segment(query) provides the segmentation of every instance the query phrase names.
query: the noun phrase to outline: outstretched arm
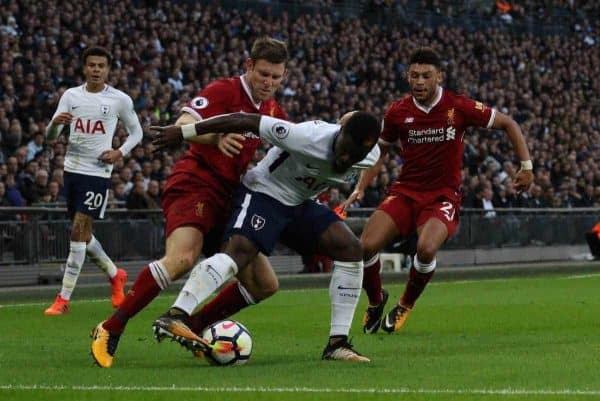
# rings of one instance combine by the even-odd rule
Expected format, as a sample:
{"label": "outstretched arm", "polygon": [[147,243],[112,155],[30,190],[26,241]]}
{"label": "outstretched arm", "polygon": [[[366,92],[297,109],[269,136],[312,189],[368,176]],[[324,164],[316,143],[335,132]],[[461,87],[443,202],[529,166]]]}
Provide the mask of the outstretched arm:
{"label": "outstretched arm", "polygon": [[506,132],[507,135],[521,162],[521,166],[515,177],[515,188],[520,191],[527,191],[531,185],[534,179],[533,172],[533,167],[528,148],[521,129],[520,127],[512,118],[507,115],[497,111],[491,128],[500,129]]}
{"label": "outstretched arm", "polygon": [[378,161],[370,168],[362,171],[357,184],[354,190],[347,199],[347,200],[342,203],[341,208],[343,212],[354,202],[363,198],[365,189],[375,176],[377,176],[381,170],[385,157],[388,153],[391,145],[380,141],[378,145],[379,145],[381,152]]}
{"label": "outstretched arm", "polygon": [[157,150],[178,145],[182,143],[183,141],[193,137],[213,133],[220,133],[243,132],[250,131],[258,133],[261,116],[257,114],[239,113],[233,113],[214,117],[192,124],[188,124],[181,126],[174,125],[163,127],[150,127],[151,130],[158,131],[152,143]]}

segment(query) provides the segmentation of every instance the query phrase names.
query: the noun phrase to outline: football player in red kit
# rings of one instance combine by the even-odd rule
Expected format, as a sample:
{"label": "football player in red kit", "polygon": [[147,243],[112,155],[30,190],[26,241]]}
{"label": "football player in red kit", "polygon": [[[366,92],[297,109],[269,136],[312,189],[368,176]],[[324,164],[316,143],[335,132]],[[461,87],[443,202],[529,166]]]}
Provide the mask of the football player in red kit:
{"label": "football player in red kit", "polygon": [[[100,367],[110,367],[120,337],[129,319],[139,312],[173,281],[179,278],[192,269],[203,252],[207,257],[219,250],[225,223],[229,220],[232,195],[261,141],[255,134],[246,133],[241,150],[218,135],[195,139],[200,143],[192,143],[187,153],[176,164],[166,183],[162,201],[162,206],[166,222],[166,254],[160,259],[148,264],[138,275],[120,308],[108,319],[98,324],[92,334],[93,339],[91,349],[94,360]],[[177,120],[176,125],[189,124],[212,116],[236,112],[258,113],[278,118],[287,119],[286,115],[273,98],[284,77],[288,53],[285,43],[269,38],[260,38],[253,44],[250,55],[246,62],[246,72],[242,76],[214,81],[201,90],[195,98],[182,109],[183,115]],[[257,301],[270,295],[261,292],[276,292],[278,285],[277,279],[266,257],[260,253],[252,262],[253,268],[247,269],[244,277],[238,277],[240,283],[231,284],[223,290],[226,298],[225,303],[236,305],[235,297]]]}
{"label": "football player in red kit", "polygon": [[[355,190],[345,203],[345,207],[364,196],[364,188],[381,169],[384,157],[391,145],[400,140],[403,163],[401,173],[378,208],[370,217],[361,236],[364,252],[365,269],[363,283],[369,299],[369,304],[363,320],[363,332],[374,333],[379,327],[388,332],[400,330],[419,296],[434,273],[436,265],[436,253],[441,246],[455,231],[458,225],[461,196],[460,188],[463,151],[463,137],[467,127],[483,127],[505,131],[521,163],[515,178],[515,184],[518,190],[527,190],[533,179],[532,164],[527,146],[519,125],[510,117],[475,100],[454,93],[440,86],[442,81],[440,56],[431,48],[420,48],[411,55],[408,73],[408,78],[411,94],[391,105],[384,116],[384,125],[379,144],[382,150],[381,157],[377,165],[362,174]],[[416,231],[418,235],[417,250],[404,292],[398,302],[383,319],[383,312],[389,294],[381,286],[379,251],[398,237],[407,237]]]}

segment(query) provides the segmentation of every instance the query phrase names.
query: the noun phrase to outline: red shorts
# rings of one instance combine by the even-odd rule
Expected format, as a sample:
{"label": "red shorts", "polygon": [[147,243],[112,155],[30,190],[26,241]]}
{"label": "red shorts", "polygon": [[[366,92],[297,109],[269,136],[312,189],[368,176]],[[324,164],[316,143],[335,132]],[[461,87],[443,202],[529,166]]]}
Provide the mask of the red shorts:
{"label": "red shorts", "polygon": [[167,239],[176,228],[188,226],[195,227],[204,234],[203,246],[203,254],[208,257],[218,251],[221,245],[223,233],[231,212],[231,197],[224,196],[222,192],[211,187],[194,185],[184,185],[180,184],[168,186],[162,196],[162,207],[165,218],[165,234]]}
{"label": "red shorts", "polygon": [[412,191],[405,190],[399,191],[390,191],[390,193],[382,202],[378,208],[391,216],[397,227],[401,236],[406,237],[431,218],[437,218],[446,225],[448,232],[448,237],[452,237],[458,226],[461,201],[461,194],[447,189],[436,191],[419,193]]}

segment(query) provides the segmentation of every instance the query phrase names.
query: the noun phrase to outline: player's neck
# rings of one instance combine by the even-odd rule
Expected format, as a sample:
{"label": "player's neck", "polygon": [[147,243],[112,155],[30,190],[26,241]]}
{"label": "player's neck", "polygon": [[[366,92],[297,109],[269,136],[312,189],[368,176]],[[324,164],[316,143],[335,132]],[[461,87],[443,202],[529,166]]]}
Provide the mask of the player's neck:
{"label": "player's neck", "polygon": [[423,107],[428,109],[432,107],[439,99],[441,94],[442,89],[441,86],[437,86],[433,96],[425,102],[421,102],[416,99],[413,96],[414,102]]}
{"label": "player's neck", "polygon": [[93,93],[97,93],[102,91],[105,87],[105,83],[98,84],[94,84],[87,82],[86,81],[85,90],[88,92]]}

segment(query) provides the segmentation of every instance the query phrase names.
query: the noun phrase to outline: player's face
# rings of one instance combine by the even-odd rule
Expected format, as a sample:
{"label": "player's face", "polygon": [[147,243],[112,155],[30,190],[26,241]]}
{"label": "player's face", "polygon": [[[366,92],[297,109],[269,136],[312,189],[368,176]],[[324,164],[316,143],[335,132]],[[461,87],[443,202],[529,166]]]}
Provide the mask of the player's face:
{"label": "player's face", "polygon": [[435,96],[437,87],[441,84],[441,73],[434,65],[426,64],[411,64],[408,73],[408,80],[412,96],[420,103],[426,105],[432,102]]}
{"label": "player's face", "polygon": [[83,69],[83,73],[86,79],[87,83],[93,86],[97,86],[104,85],[108,78],[109,68],[108,61],[106,57],[102,56],[88,56]]}
{"label": "player's face", "polygon": [[254,101],[264,101],[272,98],[274,94],[281,84],[284,78],[286,70],[284,63],[274,64],[262,59],[260,59],[255,62],[249,58],[246,62],[246,80],[250,88]]}
{"label": "player's face", "polygon": [[350,136],[350,135],[344,132],[344,126],[336,138],[334,148],[333,172],[338,173],[343,173],[349,169],[353,165],[359,162],[365,158],[375,144],[375,139],[372,143],[368,142],[364,144],[357,144]]}

